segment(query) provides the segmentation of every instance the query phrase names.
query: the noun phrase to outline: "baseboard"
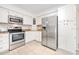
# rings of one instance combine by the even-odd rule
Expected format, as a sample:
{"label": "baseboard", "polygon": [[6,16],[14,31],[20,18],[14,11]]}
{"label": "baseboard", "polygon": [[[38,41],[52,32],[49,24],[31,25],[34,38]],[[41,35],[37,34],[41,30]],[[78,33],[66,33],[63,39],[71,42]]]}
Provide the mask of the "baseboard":
{"label": "baseboard", "polygon": [[76,55],[76,53],[73,53],[64,49],[60,48],[57,49],[63,51],[64,51],[68,53],[70,55]]}
{"label": "baseboard", "polygon": [[41,43],[41,41],[33,40],[34,41],[35,41],[39,43]]}
{"label": "baseboard", "polygon": [[29,43],[33,41],[35,41],[41,43],[41,41],[33,40],[29,41],[24,43]]}

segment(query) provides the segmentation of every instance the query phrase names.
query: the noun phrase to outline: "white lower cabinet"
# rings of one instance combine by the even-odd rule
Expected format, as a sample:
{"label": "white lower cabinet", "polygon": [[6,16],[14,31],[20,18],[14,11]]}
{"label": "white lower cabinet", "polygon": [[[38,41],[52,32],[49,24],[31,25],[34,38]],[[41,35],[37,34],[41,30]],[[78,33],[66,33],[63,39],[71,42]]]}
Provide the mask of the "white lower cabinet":
{"label": "white lower cabinet", "polygon": [[32,32],[30,31],[26,31],[25,34],[25,41],[26,43],[33,40],[32,37]]}
{"label": "white lower cabinet", "polygon": [[0,36],[0,52],[4,52],[9,50],[9,33],[1,33]]}
{"label": "white lower cabinet", "polygon": [[42,32],[41,31],[38,31],[34,32],[34,39],[37,41],[41,41],[42,39]]}
{"label": "white lower cabinet", "polygon": [[41,41],[41,32],[39,31],[26,31],[25,34],[25,41],[26,43],[33,40]]}

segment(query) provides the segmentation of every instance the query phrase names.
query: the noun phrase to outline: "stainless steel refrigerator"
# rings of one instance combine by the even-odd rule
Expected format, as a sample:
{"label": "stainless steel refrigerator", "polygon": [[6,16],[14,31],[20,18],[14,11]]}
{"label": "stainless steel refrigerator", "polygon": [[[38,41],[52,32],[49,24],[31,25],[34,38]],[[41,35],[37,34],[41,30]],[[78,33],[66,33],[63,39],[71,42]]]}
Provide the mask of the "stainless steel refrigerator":
{"label": "stainless steel refrigerator", "polygon": [[58,47],[58,17],[56,16],[48,16],[50,17],[46,17],[42,18],[43,31],[42,34],[42,45],[50,48],[56,50]]}

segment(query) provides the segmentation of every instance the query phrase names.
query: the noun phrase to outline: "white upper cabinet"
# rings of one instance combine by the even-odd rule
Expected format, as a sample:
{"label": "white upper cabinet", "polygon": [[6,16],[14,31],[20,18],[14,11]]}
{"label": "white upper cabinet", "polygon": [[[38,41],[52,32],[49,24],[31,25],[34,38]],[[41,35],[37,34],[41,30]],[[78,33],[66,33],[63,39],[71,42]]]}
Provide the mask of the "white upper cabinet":
{"label": "white upper cabinet", "polygon": [[37,17],[36,20],[36,25],[42,25],[42,21],[41,17]]}
{"label": "white upper cabinet", "polygon": [[23,15],[15,11],[9,10],[9,15],[11,15],[19,17],[23,17]]}
{"label": "white upper cabinet", "polygon": [[33,23],[33,18],[30,16],[24,15],[15,11],[10,10],[9,13],[9,15],[17,16],[18,17],[22,17],[23,19],[23,24],[28,25],[32,25]]}
{"label": "white upper cabinet", "polygon": [[9,10],[9,15],[17,16],[16,15],[18,14],[14,11]]}
{"label": "white upper cabinet", "polygon": [[28,25],[33,25],[33,18],[29,16],[26,15],[26,17],[24,14],[23,19],[23,24]]}
{"label": "white upper cabinet", "polygon": [[8,23],[8,10],[4,8],[2,8],[0,6],[0,22],[4,23]]}

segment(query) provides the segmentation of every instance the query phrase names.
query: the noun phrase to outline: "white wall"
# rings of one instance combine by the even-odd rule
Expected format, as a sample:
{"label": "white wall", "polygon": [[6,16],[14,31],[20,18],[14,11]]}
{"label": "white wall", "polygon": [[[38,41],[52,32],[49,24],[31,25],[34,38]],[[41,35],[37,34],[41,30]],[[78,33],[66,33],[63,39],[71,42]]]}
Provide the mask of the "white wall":
{"label": "white wall", "polygon": [[62,49],[66,50],[72,53],[76,53],[76,6],[74,5],[68,5],[64,6],[58,9],[58,47]]}

